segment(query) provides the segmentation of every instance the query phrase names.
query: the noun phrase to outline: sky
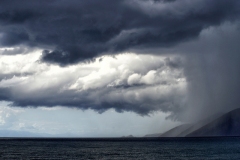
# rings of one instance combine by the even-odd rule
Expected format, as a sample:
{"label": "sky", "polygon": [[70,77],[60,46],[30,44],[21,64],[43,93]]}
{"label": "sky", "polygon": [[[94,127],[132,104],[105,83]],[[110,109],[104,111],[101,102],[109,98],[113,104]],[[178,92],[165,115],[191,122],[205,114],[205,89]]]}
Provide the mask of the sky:
{"label": "sky", "polygon": [[161,133],[182,123],[193,123],[203,118],[216,114],[227,112],[240,106],[239,94],[240,90],[240,19],[240,0],[98,0],[54,0],[46,1],[34,0],[11,1],[0,0],[0,132],[2,136],[100,137],[115,137],[132,135],[137,136],[142,136],[153,133]]}

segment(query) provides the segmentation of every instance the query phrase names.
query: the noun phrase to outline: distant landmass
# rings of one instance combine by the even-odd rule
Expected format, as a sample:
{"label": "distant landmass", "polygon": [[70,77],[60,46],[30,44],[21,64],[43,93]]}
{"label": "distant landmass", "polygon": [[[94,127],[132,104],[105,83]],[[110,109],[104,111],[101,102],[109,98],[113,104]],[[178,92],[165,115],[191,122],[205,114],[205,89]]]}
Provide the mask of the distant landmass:
{"label": "distant landmass", "polygon": [[162,134],[161,137],[179,137],[179,136],[182,132],[186,130],[192,126],[192,124],[184,124],[179,126],[172,128],[174,129],[171,129],[168,131]]}
{"label": "distant landmass", "polygon": [[200,128],[192,132],[185,136],[190,137],[209,136],[240,136],[240,108],[239,108],[237,109],[236,109],[223,115],[207,124]]}
{"label": "distant landmass", "polygon": [[159,137],[163,134],[161,133],[157,133],[155,134],[148,134],[143,137]]}
{"label": "distant landmass", "polygon": [[151,134],[144,136],[147,137],[201,137],[222,136],[240,136],[240,108],[239,108],[224,114],[217,114],[212,116],[208,118],[193,124],[183,124],[173,128],[164,133],[160,134]]}
{"label": "distant landmass", "polygon": [[123,136],[120,138],[134,138],[134,136],[133,135],[129,135],[127,136]]}

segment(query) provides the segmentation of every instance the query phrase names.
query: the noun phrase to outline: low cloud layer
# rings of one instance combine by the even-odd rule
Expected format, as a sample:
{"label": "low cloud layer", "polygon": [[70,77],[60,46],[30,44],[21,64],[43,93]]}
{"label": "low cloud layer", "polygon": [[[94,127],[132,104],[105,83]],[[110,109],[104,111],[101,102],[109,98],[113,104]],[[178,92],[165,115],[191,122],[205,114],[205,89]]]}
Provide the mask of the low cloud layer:
{"label": "low cloud layer", "polygon": [[[56,65],[50,65],[38,62],[37,60],[42,54],[37,50],[35,54],[31,53],[20,56],[14,60],[5,55],[1,55],[1,72],[6,75],[14,75],[12,76],[7,76],[0,81],[0,88],[5,91],[1,98],[3,100],[13,101],[13,105],[20,106],[60,106],[75,107],[81,109],[93,109],[100,113],[112,108],[119,112],[128,111],[133,111],[142,115],[146,115],[155,111],[174,112],[182,107],[185,102],[184,98],[185,96],[186,82],[183,74],[182,59],[175,56],[165,57],[129,54],[116,55],[116,57],[112,57],[106,56],[97,58],[96,62],[85,64],[80,64],[63,68]],[[4,62],[4,59],[9,59],[9,61]],[[32,74],[25,74],[30,72]]]}
{"label": "low cloud layer", "polygon": [[18,45],[23,45],[31,47],[40,47],[44,49],[43,53],[42,60],[51,63],[57,63],[63,66],[94,58],[103,54],[114,54],[131,50],[138,50],[165,47],[170,47],[179,43],[191,40],[198,37],[202,30],[212,26],[216,26],[226,21],[232,21],[239,17],[240,10],[239,0],[196,0],[192,1],[188,0],[105,0],[98,1],[92,0],[53,0],[44,2],[39,0],[33,1],[26,0],[18,1],[16,0],[12,1],[2,0],[0,8],[0,45],[4,47],[10,47]]}

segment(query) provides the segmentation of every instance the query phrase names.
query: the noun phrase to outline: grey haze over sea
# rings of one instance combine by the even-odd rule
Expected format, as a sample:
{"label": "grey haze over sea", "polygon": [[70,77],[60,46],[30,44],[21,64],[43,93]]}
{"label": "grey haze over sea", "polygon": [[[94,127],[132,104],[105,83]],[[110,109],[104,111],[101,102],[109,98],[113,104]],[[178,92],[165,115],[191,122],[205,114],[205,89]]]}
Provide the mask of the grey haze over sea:
{"label": "grey haze over sea", "polygon": [[240,160],[240,137],[209,137],[207,138],[87,138],[83,139],[75,138],[29,138],[25,139],[15,138],[4,138],[0,139],[0,159],[85,159],[103,159],[101,160],[112,159],[118,160],[127,159],[146,159],[150,160],[153,159],[165,160],[174,159],[185,160],[192,159],[196,160],[197,159],[201,160],[205,159],[216,160],[222,159],[223,160],[229,159],[234,160]]}

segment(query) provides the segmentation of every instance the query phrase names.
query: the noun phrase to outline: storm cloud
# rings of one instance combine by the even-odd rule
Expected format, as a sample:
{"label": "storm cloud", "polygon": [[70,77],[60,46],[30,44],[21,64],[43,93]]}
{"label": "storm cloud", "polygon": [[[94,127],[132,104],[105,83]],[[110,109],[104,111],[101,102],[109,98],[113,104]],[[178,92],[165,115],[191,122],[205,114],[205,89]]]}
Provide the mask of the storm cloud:
{"label": "storm cloud", "polygon": [[51,63],[57,63],[63,66],[94,58],[103,54],[114,54],[131,50],[140,50],[149,48],[168,47],[196,38],[202,30],[211,26],[215,26],[227,21],[232,21],[239,17],[239,0],[196,0],[192,1],[188,0],[157,0],[103,0],[99,1],[91,0],[60,0],[42,1],[38,0],[34,1],[24,0],[20,2],[16,0],[13,1],[1,0],[0,15],[0,44],[4,47],[9,47],[18,45],[37,46],[43,48],[43,53],[42,60]]}
{"label": "storm cloud", "polygon": [[240,11],[240,2],[236,0],[105,0],[98,1],[94,0],[69,0],[31,1],[27,0],[17,1],[0,0],[0,92],[0,100],[11,101],[13,106],[31,106],[35,107],[42,106],[50,107],[57,106],[75,107],[81,109],[92,109],[100,113],[112,108],[119,112],[132,111],[142,115],[146,115],[158,111],[170,113],[172,119],[189,121],[219,112],[224,112],[239,107],[240,103],[238,96],[240,89],[240,59],[239,55],[240,27],[239,19]]}

